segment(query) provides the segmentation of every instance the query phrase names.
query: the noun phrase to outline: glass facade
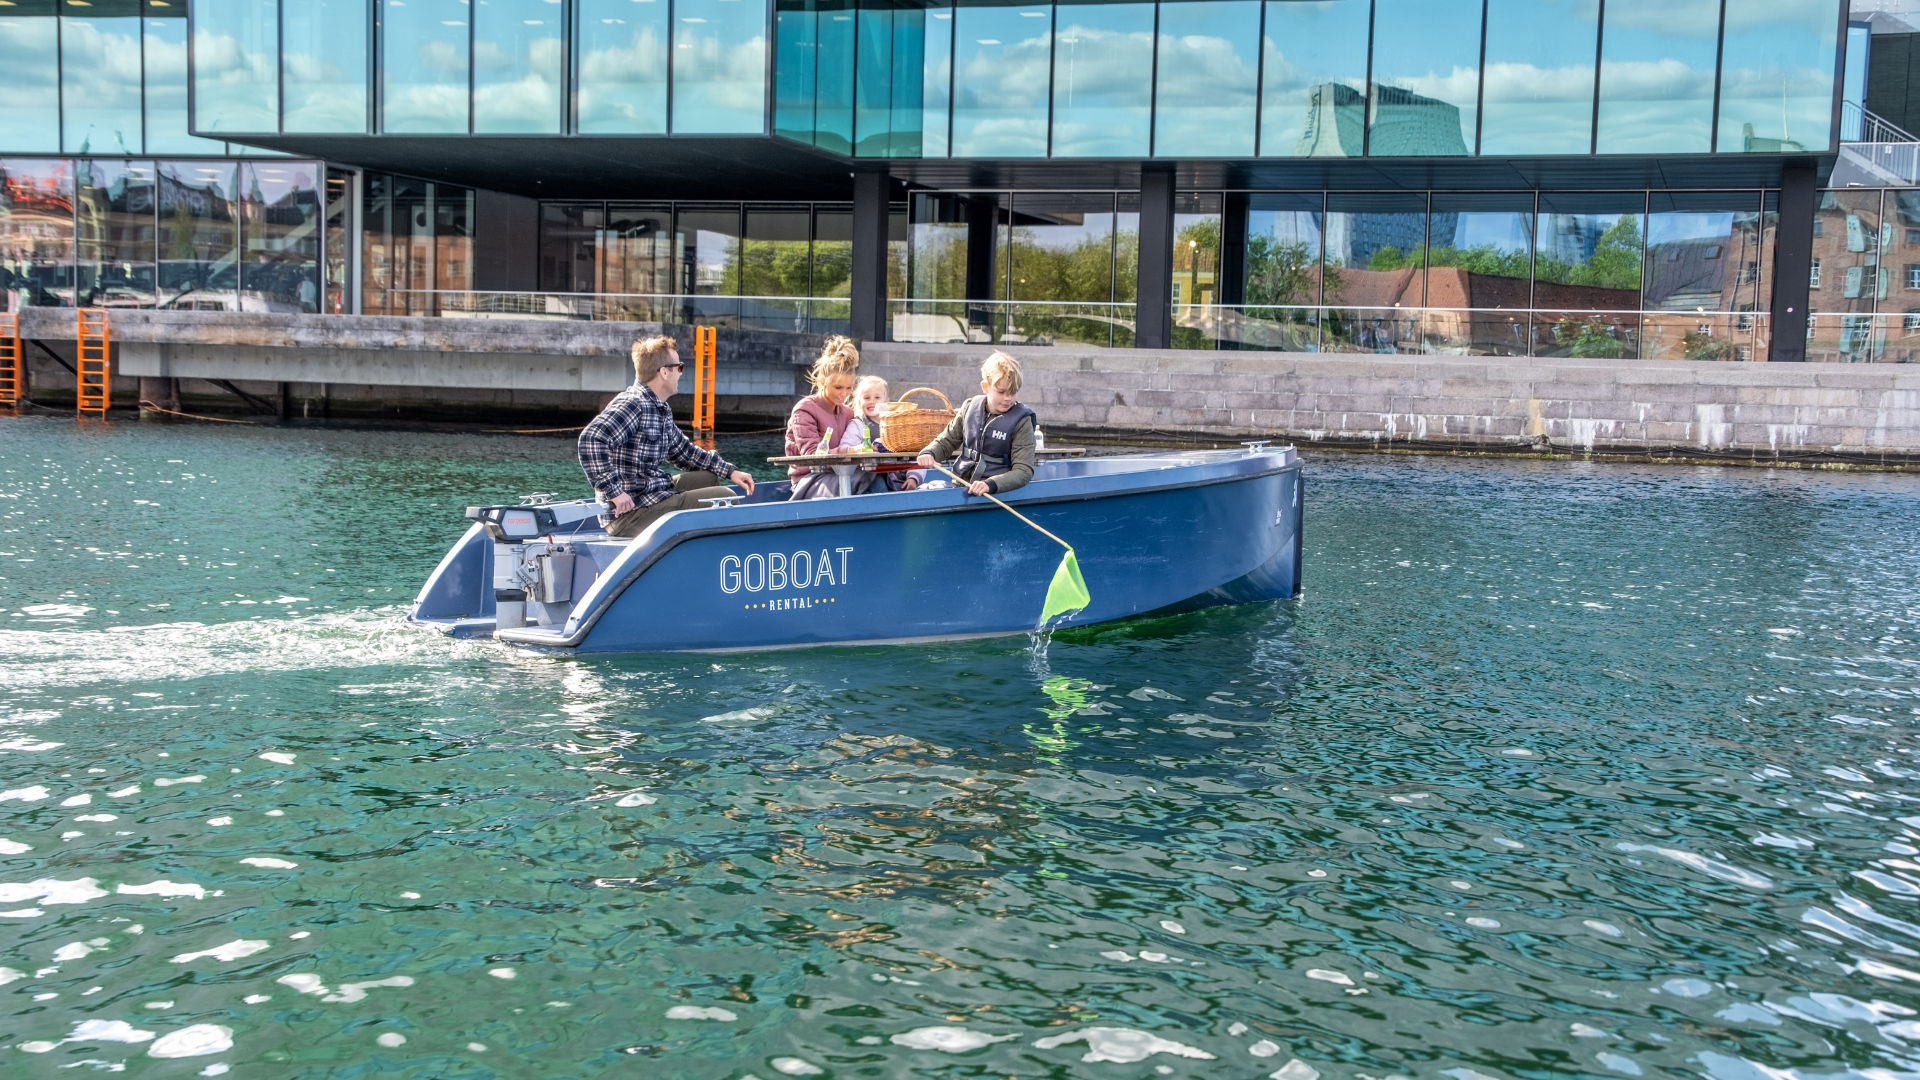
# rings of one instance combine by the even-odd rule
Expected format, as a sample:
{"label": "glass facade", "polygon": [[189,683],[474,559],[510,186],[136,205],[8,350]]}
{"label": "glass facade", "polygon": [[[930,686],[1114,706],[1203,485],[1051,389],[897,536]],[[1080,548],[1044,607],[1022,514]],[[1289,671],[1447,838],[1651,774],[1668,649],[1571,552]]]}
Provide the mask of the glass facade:
{"label": "glass facade", "polygon": [[1153,70],[1155,5],[1146,3],[1064,5],[1060,8],[1052,108],[1052,154],[1057,157],[1146,157],[1151,151],[1153,87],[1136,73]]}
{"label": "glass facade", "polygon": [[331,133],[364,132],[369,119],[367,43],[370,9],[365,0],[281,0],[281,44],[285,54],[280,77],[285,95],[283,126],[288,130]]}
{"label": "glass facade", "polygon": [[1479,152],[1484,155],[1585,154],[1591,149],[1600,0],[1487,0],[1484,76],[1482,90],[1482,131]]}
{"label": "glass facade", "polygon": [[768,12],[765,0],[673,0],[672,116],[671,129],[676,132],[761,134],[767,130],[766,97],[768,66]]}
{"label": "glass facade", "polygon": [[578,21],[577,58],[577,130],[583,134],[662,134],[666,132],[669,40],[669,0],[577,0]]}
{"label": "glass facade", "polygon": [[1259,46],[1262,4],[1255,0],[1191,0],[1184,3],[1161,3],[1154,86],[1154,155],[1164,157],[1249,157],[1254,153],[1260,62]]}
{"label": "glass facade", "polygon": [[1364,153],[1365,104],[1368,87],[1368,49],[1371,6],[1368,0],[1271,0],[1266,4],[1263,43],[1260,153],[1265,156],[1358,157]]}
{"label": "glass facade", "polygon": [[1840,14],[1831,0],[1768,0],[1764,3],[1728,3],[1724,18],[1716,150],[1773,152],[1827,149],[1834,142],[1833,106]]}
{"label": "glass facade", "polygon": [[1822,192],[1817,203],[1809,310],[1812,319],[1807,346],[1807,359],[1834,362],[1920,362],[1920,191],[1849,188]]}
{"label": "glass facade", "polygon": [[1595,150],[1600,153],[1705,153],[1711,149],[1721,0],[1609,0],[1601,49]]}

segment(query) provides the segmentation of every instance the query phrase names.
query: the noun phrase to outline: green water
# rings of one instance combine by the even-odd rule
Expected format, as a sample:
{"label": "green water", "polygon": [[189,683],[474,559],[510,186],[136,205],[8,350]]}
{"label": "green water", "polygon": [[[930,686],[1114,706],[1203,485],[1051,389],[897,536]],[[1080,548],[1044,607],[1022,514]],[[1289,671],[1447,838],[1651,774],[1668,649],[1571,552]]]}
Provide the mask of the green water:
{"label": "green water", "polygon": [[415,631],[402,611],[474,503],[582,487],[566,441],[434,434],[116,425],[10,418],[0,433],[0,1074],[281,1077],[1432,1077],[1886,1077],[1920,1075],[1920,714],[1920,477],[1310,456],[1305,598],[1025,640],[708,657],[547,657]]}

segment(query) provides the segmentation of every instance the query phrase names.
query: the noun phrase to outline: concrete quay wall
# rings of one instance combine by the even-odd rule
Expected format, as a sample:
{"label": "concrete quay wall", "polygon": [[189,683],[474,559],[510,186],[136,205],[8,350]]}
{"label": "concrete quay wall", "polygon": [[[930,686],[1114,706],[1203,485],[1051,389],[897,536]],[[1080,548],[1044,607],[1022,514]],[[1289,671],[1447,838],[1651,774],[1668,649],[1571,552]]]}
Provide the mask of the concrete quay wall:
{"label": "concrete quay wall", "polygon": [[[1021,360],[1028,387],[1022,395],[1048,426],[1104,435],[1160,433],[1217,438],[1270,438],[1312,445],[1467,451],[1527,448],[1654,457],[1702,456],[1779,461],[1824,459],[1920,467],[1920,368],[1901,365],[1730,363],[1550,358],[1131,350],[1016,347],[1005,350]],[[863,368],[886,375],[895,395],[916,386],[931,386],[951,396],[974,393],[986,347],[872,343],[863,348]]]}

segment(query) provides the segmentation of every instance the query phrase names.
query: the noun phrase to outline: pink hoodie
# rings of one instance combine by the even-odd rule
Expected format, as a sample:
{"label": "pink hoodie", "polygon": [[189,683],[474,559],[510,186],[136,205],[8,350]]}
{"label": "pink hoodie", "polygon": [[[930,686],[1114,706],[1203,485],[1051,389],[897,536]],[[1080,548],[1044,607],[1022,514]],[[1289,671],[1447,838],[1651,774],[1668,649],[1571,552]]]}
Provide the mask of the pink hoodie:
{"label": "pink hoodie", "polygon": [[[786,430],[785,453],[789,456],[811,454],[817,450],[823,433],[831,433],[830,446],[837,447],[846,429],[856,419],[853,411],[848,405],[834,408],[818,395],[809,395],[799,400],[791,412]],[[789,479],[797,480],[812,471],[807,467],[798,465],[789,467]]]}

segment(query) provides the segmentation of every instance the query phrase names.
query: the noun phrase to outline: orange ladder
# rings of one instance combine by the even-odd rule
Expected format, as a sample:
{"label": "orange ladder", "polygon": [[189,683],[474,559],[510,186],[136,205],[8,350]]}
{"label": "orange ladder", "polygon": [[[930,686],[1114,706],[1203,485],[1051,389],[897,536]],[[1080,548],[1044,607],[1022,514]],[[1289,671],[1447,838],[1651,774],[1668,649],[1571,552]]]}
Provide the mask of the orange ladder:
{"label": "orange ladder", "polygon": [[717,358],[717,330],[711,326],[695,326],[694,331],[694,408],[692,425],[696,439],[705,439],[703,444],[711,448],[715,426],[715,394]]}
{"label": "orange ladder", "polygon": [[104,418],[109,405],[109,364],[110,336],[108,312],[104,309],[81,308],[77,315],[77,410],[79,414],[94,413]]}
{"label": "orange ladder", "polygon": [[0,406],[18,405],[21,398],[21,390],[24,380],[24,363],[22,345],[19,335],[17,313],[0,313]]}

